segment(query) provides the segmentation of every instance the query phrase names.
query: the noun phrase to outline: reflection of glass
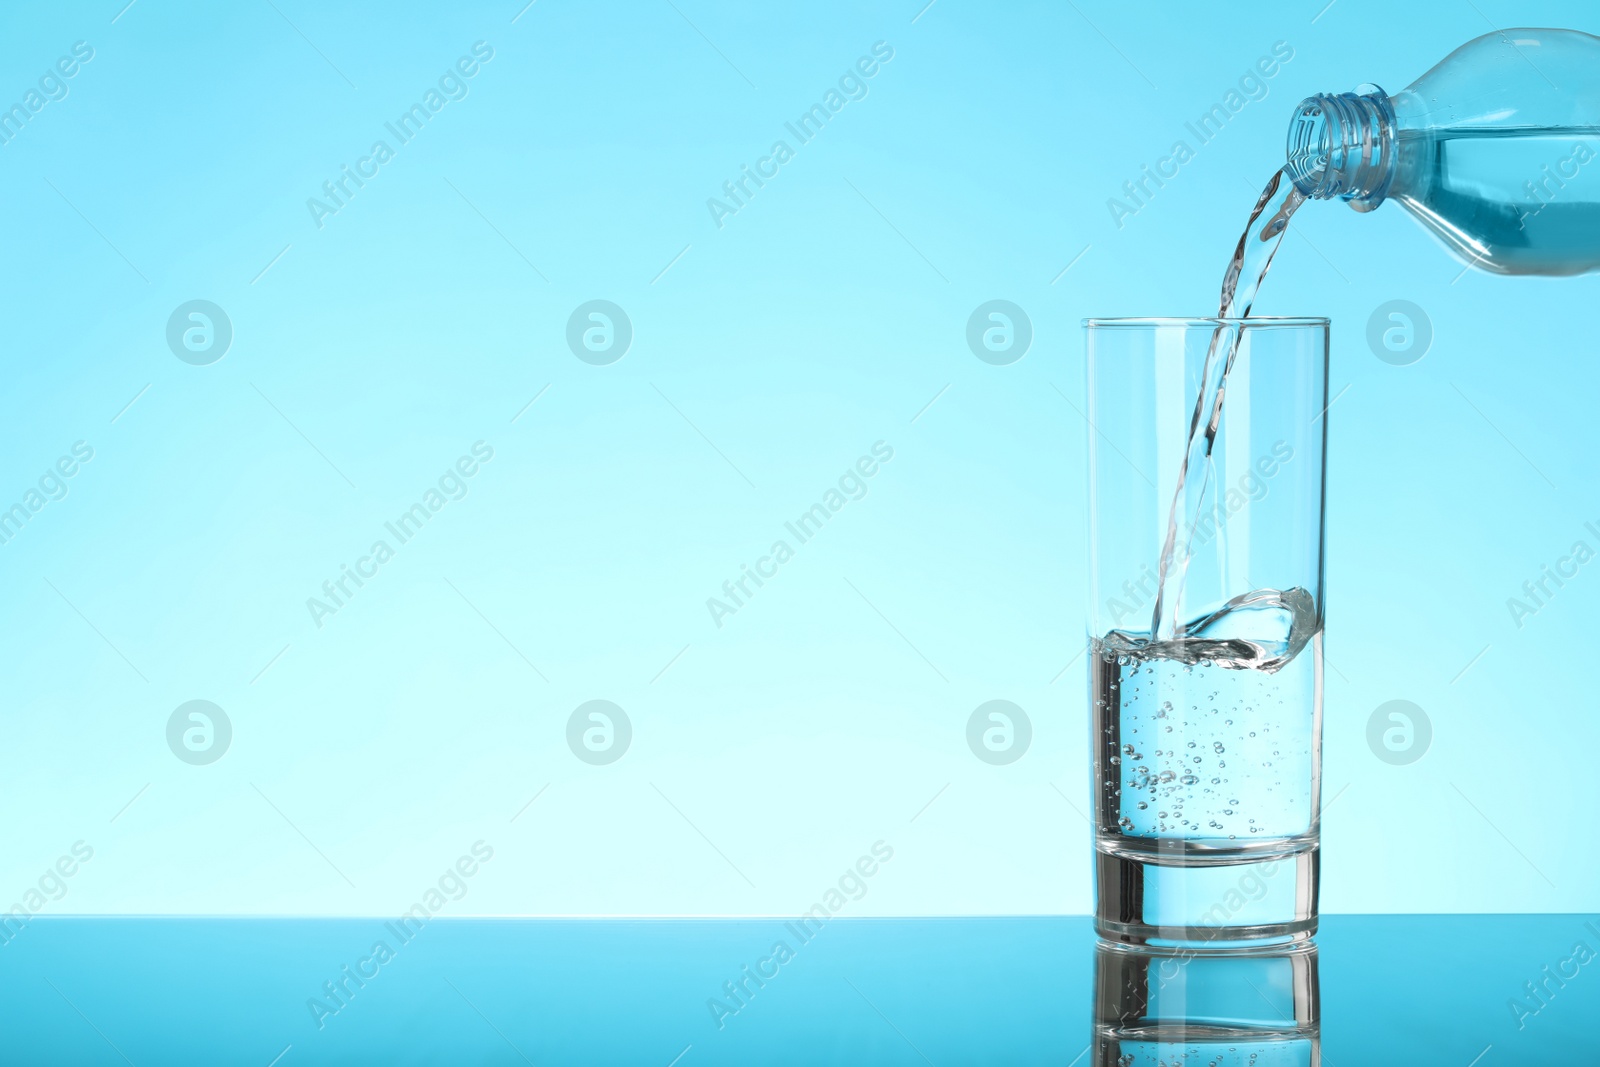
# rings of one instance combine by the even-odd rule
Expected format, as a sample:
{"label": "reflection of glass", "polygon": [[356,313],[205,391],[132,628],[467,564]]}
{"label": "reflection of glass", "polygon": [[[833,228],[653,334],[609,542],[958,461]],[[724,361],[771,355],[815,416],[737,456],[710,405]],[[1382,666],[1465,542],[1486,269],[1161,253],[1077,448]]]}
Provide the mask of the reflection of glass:
{"label": "reflection of glass", "polygon": [[1101,942],[1096,947],[1093,1048],[1097,1067],[1316,1067],[1320,1062],[1320,1003],[1317,948],[1310,942],[1264,948],[1216,949],[1149,948]]}
{"label": "reflection of glass", "polygon": [[[1104,937],[1136,943],[1215,942],[1303,938],[1316,930],[1321,726],[1323,586],[1323,492],[1328,324],[1326,319],[1089,320],[1087,357],[1091,494],[1091,702],[1096,843],[1097,930]],[[1239,340],[1224,386],[1218,351],[1228,351]]]}

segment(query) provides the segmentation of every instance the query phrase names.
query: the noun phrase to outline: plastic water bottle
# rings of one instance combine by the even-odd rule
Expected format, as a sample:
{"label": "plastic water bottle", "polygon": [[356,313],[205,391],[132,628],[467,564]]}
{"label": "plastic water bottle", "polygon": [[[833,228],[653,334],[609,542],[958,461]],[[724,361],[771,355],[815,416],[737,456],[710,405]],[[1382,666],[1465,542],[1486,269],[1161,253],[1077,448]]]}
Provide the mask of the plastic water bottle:
{"label": "plastic water bottle", "polygon": [[1399,202],[1464,262],[1496,273],[1516,275],[1574,275],[1600,268],[1600,37],[1572,30],[1528,28],[1491,33],[1466,43],[1405,90],[1392,96],[1372,84],[1353,93],[1315,95],[1299,104],[1288,131],[1288,173],[1300,193],[1310,199],[1344,199],[1359,211],[1371,211],[1389,199]]}

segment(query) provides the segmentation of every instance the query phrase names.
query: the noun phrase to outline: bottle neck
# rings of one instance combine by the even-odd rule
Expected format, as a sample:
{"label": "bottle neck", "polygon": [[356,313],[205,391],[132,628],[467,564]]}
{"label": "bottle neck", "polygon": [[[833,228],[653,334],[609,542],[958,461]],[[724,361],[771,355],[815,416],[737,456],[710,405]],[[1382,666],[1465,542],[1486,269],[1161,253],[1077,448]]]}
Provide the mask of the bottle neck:
{"label": "bottle neck", "polygon": [[1287,146],[1288,173],[1301,193],[1311,199],[1344,199],[1360,212],[1374,210],[1389,195],[1397,170],[1396,116],[1390,97],[1375,86],[1363,86],[1375,90],[1369,93],[1320,94],[1301,101],[1289,126]]}

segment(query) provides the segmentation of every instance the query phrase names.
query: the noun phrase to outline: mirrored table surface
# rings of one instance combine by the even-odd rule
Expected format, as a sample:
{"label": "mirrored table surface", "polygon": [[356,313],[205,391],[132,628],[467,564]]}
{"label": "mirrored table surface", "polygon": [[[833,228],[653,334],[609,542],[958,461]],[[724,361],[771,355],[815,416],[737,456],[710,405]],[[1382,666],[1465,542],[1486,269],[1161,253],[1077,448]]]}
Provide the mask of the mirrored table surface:
{"label": "mirrored table surface", "polygon": [[671,1067],[717,1064],[1024,1064],[1194,1067],[1409,1064],[1482,1067],[1600,1062],[1600,916],[1327,916],[1311,945],[1228,958],[1113,948],[1096,941],[1087,918],[797,919],[686,920],[39,918],[6,926],[0,948],[0,1063],[93,1065],[222,1064],[281,1067],[311,1064],[632,1064]]}

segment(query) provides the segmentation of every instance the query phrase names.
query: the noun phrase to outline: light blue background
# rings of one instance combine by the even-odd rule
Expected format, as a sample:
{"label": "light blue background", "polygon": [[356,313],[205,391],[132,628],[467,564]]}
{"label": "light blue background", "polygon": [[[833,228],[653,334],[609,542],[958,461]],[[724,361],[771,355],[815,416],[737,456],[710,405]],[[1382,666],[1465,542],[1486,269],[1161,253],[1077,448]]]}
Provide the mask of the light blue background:
{"label": "light blue background", "polygon": [[[0,101],[17,100],[80,39],[95,56],[0,152],[5,227],[0,504],[10,505],[79,439],[96,455],[0,552],[5,598],[1,898],[16,900],[77,840],[95,849],[47,912],[385,914],[405,909],[478,839],[497,851],[450,914],[790,914],[804,909],[878,839],[897,850],[853,915],[1086,912],[1090,906],[1083,625],[1086,593],[1082,317],[1207,314],[1244,213],[1281,155],[1288,110],[1303,96],[1374,81],[1396,91],[1495,20],[1597,29],[1588,4],[1247,3],[1218,12],[1112,4],[826,3],[763,10],[708,1],[346,6],[111,2],[10,8],[0,19]],[[1394,205],[1367,216],[1316,204],[1298,215],[1257,311],[1333,318],[1328,524],[1325,911],[1591,911],[1598,905],[1584,757],[1599,743],[1587,631],[1600,580],[1586,569],[1519,630],[1505,602],[1600,520],[1589,413],[1599,383],[1588,321],[1600,281],[1512,280],[1466,273]],[[322,630],[304,604],[479,439],[495,459]],[[704,604],[880,439],[895,457],[745,608],[716,628]],[[719,230],[705,205],[879,40],[895,54],[831,123]],[[495,58],[322,229],[305,205],[481,39]],[[1105,205],[1280,40],[1295,58],[1120,230]],[[224,360],[201,368],[175,359],[163,336],[174,307],[198,297],[225,307],[236,335]],[[1380,363],[1363,336],[1374,308],[1399,297],[1423,306],[1436,333],[1428,356],[1409,368]],[[967,315],[994,297],[1026,308],[1036,336],[1020,363],[991,367],[966,348]],[[563,340],[569,313],[596,297],[625,307],[636,337],[614,366],[581,363]],[[1425,708],[1436,736],[1420,763],[1389,767],[1366,748],[1368,715],[1396,697]],[[966,717],[997,697],[1026,708],[1035,736],[1021,761],[989,767],[966,748]],[[590,767],[566,747],[567,716],[597,697],[626,708],[635,736],[621,761]],[[194,768],[167,750],[167,717],[193,698],[223,706],[235,733],[220,762]]]}

